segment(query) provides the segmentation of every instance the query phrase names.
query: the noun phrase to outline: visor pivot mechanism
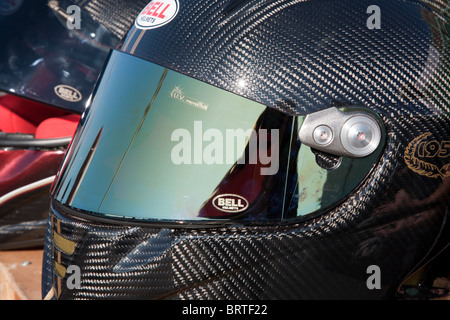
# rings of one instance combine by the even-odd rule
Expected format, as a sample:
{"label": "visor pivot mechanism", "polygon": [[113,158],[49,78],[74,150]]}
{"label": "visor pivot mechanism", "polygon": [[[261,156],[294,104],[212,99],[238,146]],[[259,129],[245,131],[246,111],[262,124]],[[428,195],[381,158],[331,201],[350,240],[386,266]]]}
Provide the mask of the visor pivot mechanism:
{"label": "visor pivot mechanism", "polygon": [[357,115],[347,120],[343,127],[341,134],[341,141],[345,149],[357,157],[363,157],[368,155],[375,151],[378,146],[381,139],[381,131],[376,121],[367,116]]}
{"label": "visor pivot mechanism", "polygon": [[328,109],[313,113],[306,116],[299,132],[300,141],[304,144],[313,148],[333,155],[354,158],[358,158],[367,156],[373,153],[379,146],[381,139],[381,130],[380,125],[373,115],[367,112],[359,111],[344,112],[334,107]]}

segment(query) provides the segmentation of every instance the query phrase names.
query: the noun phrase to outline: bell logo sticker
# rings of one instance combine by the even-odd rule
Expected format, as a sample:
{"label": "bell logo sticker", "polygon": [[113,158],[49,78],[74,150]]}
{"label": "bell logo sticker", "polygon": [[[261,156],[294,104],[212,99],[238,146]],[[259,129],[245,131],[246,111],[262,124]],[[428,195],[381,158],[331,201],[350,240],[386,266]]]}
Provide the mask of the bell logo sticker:
{"label": "bell logo sticker", "polygon": [[59,85],[54,88],[55,94],[62,99],[71,102],[77,102],[82,100],[82,96],[80,92],[76,89],[72,87],[65,85]]}
{"label": "bell logo sticker", "polygon": [[232,194],[223,194],[216,196],[213,200],[213,204],[215,208],[221,211],[226,212],[232,213],[235,212],[241,212],[247,209],[248,205],[248,201],[244,198],[238,195]]}
{"label": "bell logo sticker", "polygon": [[177,15],[179,8],[179,4],[177,0],[162,0],[160,1],[153,1],[148,4],[141,12],[137,18],[135,22],[136,27],[140,29],[152,29],[160,27],[168,23]]}

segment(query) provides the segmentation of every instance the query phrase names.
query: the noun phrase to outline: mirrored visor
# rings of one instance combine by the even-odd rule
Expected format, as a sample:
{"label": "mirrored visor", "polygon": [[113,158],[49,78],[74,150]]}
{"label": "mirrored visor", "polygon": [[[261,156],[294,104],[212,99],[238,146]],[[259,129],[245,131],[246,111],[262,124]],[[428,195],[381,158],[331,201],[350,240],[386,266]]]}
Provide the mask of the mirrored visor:
{"label": "mirrored visor", "polygon": [[128,219],[187,222],[231,220],[261,222],[293,219],[329,207],[350,193],[364,178],[373,166],[376,155],[362,159],[338,159],[338,165],[333,169],[320,167],[312,149],[299,143],[298,132],[304,118],[290,116],[256,102],[152,63],[118,51],[113,51],[97,88],[91,105],[84,115],[53,189],[53,199],[67,206],[96,215]]}

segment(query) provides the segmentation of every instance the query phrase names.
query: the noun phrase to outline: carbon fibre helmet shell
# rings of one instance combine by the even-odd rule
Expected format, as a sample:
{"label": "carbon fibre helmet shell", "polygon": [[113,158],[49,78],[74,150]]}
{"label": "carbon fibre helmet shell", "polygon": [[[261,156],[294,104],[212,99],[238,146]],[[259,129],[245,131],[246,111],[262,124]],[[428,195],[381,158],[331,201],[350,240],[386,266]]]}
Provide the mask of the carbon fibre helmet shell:
{"label": "carbon fibre helmet shell", "polygon": [[[238,6],[230,7],[231,1],[213,2],[195,4],[181,2],[177,16],[167,25],[149,30],[141,29],[134,25],[121,45],[121,50],[247,97],[266,105],[277,107],[288,114],[305,114],[328,108],[331,101],[368,107],[382,114],[419,114],[441,112],[423,104],[422,96],[442,99],[434,102],[440,106],[448,105],[448,96],[438,84],[436,93],[427,93],[428,89],[420,87],[426,82],[431,86],[432,80],[427,78],[439,74],[445,78],[446,61],[441,58],[446,49],[444,20],[440,21],[428,9],[427,2],[395,1],[380,3],[383,26],[379,29],[371,29],[367,27],[369,1],[333,3],[326,1],[241,1]],[[280,101],[292,101],[294,106],[280,105]]]}
{"label": "carbon fibre helmet shell", "polygon": [[[449,139],[448,52],[448,7],[431,2],[380,1],[383,27],[378,30],[367,29],[369,2],[293,1],[247,1],[237,2],[207,1],[201,2],[178,1],[177,15],[168,23],[156,29],[143,29],[133,26],[121,46],[120,50],[251,99],[290,115],[303,115],[335,106],[360,105],[379,113],[386,128],[386,143],[380,158],[367,178],[343,201],[320,213],[298,222],[263,226],[242,225],[198,227],[175,225],[148,224],[106,216],[101,218],[53,199],[48,226],[43,275],[43,297],[52,292],[55,298],[252,299],[335,298],[374,299],[395,297],[404,280],[448,244],[448,205],[449,187],[447,145]],[[81,288],[68,290],[66,268],[72,264],[81,268]],[[367,267],[377,265],[382,273],[381,288],[371,290],[367,284]],[[243,79],[246,87],[239,86]]]}

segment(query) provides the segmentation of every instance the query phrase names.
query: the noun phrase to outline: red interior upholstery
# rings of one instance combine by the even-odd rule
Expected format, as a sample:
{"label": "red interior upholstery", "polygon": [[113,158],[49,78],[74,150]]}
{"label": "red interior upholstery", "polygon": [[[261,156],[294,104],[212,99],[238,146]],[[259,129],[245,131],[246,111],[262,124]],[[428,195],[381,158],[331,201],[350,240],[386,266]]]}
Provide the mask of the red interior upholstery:
{"label": "red interior upholstery", "polygon": [[26,99],[11,95],[0,96],[0,130],[4,132],[13,133],[35,134],[36,139],[44,139],[65,137],[72,136],[76,129],[80,116],[75,114],[43,104]]}
{"label": "red interior upholstery", "polygon": [[35,135],[36,139],[46,139],[64,137],[71,137],[75,132],[78,123],[80,119],[80,116],[72,114],[66,116],[55,118],[50,118],[45,120],[37,127]]}

